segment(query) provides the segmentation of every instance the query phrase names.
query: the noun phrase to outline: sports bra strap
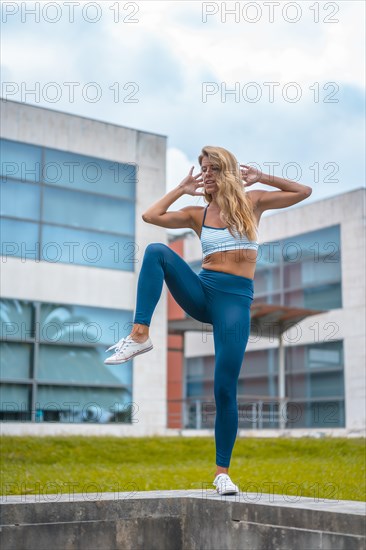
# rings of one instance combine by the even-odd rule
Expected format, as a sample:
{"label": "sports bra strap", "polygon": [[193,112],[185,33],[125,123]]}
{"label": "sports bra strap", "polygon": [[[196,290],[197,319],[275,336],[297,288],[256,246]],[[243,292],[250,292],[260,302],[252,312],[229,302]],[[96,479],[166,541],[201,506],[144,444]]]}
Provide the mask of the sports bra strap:
{"label": "sports bra strap", "polygon": [[202,227],[205,221],[207,210],[207,209],[209,205],[208,204],[205,208],[204,215],[202,223]]}

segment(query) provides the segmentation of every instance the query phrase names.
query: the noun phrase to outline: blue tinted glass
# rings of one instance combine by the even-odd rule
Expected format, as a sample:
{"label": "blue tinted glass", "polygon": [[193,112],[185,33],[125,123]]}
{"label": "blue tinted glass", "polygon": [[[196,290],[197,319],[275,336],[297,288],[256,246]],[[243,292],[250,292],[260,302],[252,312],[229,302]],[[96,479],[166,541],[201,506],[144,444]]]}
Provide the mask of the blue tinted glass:
{"label": "blue tinted glass", "polygon": [[49,343],[55,343],[66,342],[71,345],[75,343],[90,345],[99,345],[104,344],[109,346],[129,334],[132,327],[133,318],[132,311],[113,309],[86,307],[86,306],[59,304],[41,304],[40,323],[40,340]]}
{"label": "blue tinted glass", "polygon": [[260,376],[265,376],[276,371],[278,362],[277,361],[277,355],[275,358],[274,355],[273,350],[262,350],[258,351],[254,351],[246,352],[246,357],[248,354],[247,365],[251,364],[250,365],[250,369],[242,369],[240,376],[245,378],[246,375],[250,376],[254,373]]}
{"label": "blue tinted glass", "polygon": [[[262,297],[258,298],[258,303],[262,303],[264,302],[270,304],[277,305],[282,303],[282,299],[280,294],[276,294],[270,293],[272,294],[267,294],[264,298]],[[287,304],[285,303],[285,305],[289,305]]]}
{"label": "blue tinted glass", "polygon": [[295,403],[290,403],[290,413],[287,415],[296,419],[295,423],[289,425],[290,428],[297,428],[308,427],[317,428],[326,427],[330,428],[339,427],[344,427],[344,401],[323,401],[315,401],[302,403],[298,401]]}
{"label": "blue tinted glass", "polygon": [[195,357],[193,358],[188,358],[186,361],[186,379],[190,381],[201,380],[204,376],[204,357]]}
{"label": "blue tinted glass", "polygon": [[138,252],[139,248],[136,242],[132,238],[120,237],[113,235],[101,234],[90,231],[77,230],[54,226],[42,225],[42,259],[54,263],[73,263],[77,265],[86,265],[92,267],[101,267],[129,271],[134,271],[134,267],[138,260]]}
{"label": "blue tinted glass", "polygon": [[127,406],[131,403],[131,393],[127,390],[114,388],[73,387],[69,385],[65,386],[39,386],[37,396],[37,405],[46,417],[47,412],[60,412],[56,420],[67,422],[115,422],[115,413],[127,410]]}
{"label": "blue tinted glass", "polygon": [[1,166],[1,173],[5,178],[9,177],[24,181],[40,182],[41,164],[41,148],[36,146],[7,140],[0,140]]}
{"label": "blue tinted glass", "polygon": [[307,346],[307,368],[312,369],[337,368],[343,366],[343,347],[342,342],[336,341],[314,346]]}
{"label": "blue tinted glass", "polygon": [[314,284],[320,284],[328,282],[333,283],[341,280],[341,268],[340,261],[327,263],[324,257],[315,262],[307,260],[307,261],[286,264],[284,270],[284,285],[287,289],[304,286],[308,286]]}
{"label": "blue tinted glass", "polygon": [[344,397],[343,371],[337,371],[339,372],[319,373],[315,373],[311,374],[311,397]]}
{"label": "blue tinted glass", "polygon": [[310,284],[319,283],[323,283],[329,281],[335,282],[341,280],[341,267],[340,258],[335,262],[327,262],[325,257],[319,259],[319,261],[315,262],[303,262],[301,266],[302,274],[302,284],[306,285]]}
{"label": "blue tinted glass", "polygon": [[337,283],[338,284],[333,284],[318,286],[316,288],[304,289],[304,301],[303,305],[305,308],[316,309],[336,309],[342,307],[342,303],[341,284]]}
{"label": "blue tinted glass", "polygon": [[11,256],[20,257],[23,259],[31,259],[35,260],[39,259],[38,223],[18,221],[9,219],[1,218],[0,222],[1,244],[1,252],[3,256]]}
{"label": "blue tinted glass", "polygon": [[262,378],[247,378],[239,380],[239,394],[261,396],[270,396],[268,384],[268,379]]}
{"label": "blue tinted glass", "polygon": [[[41,345],[39,353],[38,378],[43,381],[55,381],[69,383],[83,383],[87,386],[91,381],[94,384],[100,384],[113,386],[122,384],[131,385],[131,362],[122,369],[108,369],[104,364],[104,360],[107,356],[105,353],[105,347],[96,347],[96,348],[64,346]],[[122,383],[121,378],[121,370],[126,381]]]}
{"label": "blue tinted glass", "polygon": [[339,262],[340,250],[340,237],[339,226],[337,225],[287,238],[282,241],[282,254],[285,262],[295,262],[310,258],[316,263],[321,258],[325,258],[325,262]]}
{"label": "blue tinted glass", "polygon": [[122,198],[135,199],[136,164],[123,164],[112,161],[107,161],[102,159],[75,154],[52,149],[45,149],[44,182],[49,184],[68,187],[75,189],[109,195]]}
{"label": "blue tinted glass", "polygon": [[20,182],[16,180],[9,180],[6,182],[2,177],[1,182],[1,189],[0,212],[2,216],[12,216],[20,218],[26,218],[38,221],[40,216],[40,186]]}
{"label": "blue tinted glass", "polygon": [[31,303],[23,301],[10,299],[2,299],[0,303],[0,309],[1,331],[0,335],[1,339],[9,341],[13,339],[23,340],[32,336],[33,305]]}
{"label": "blue tinted glass", "polygon": [[22,379],[29,378],[30,372],[32,346],[29,344],[24,344],[1,342],[0,347],[0,377],[3,379]]}
{"label": "blue tinted glass", "polygon": [[262,265],[262,269],[256,270],[255,275],[254,281],[255,287],[255,293],[272,292],[280,288],[280,272],[279,267],[275,267],[266,269]]}
{"label": "blue tinted glass", "polygon": [[76,192],[60,189],[48,187],[44,187],[43,217],[44,221],[85,228],[96,229],[101,231],[121,233],[132,235],[134,234],[134,225],[135,203],[113,198],[101,197],[87,193]]}
{"label": "blue tinted glass", "polygon": [[325,427],[329,428],[340,427],[345,427],[344,400],[333,400],[322,402],[320,401],[307,404],[307,416],[308,422],[307,426],[316,428]]}
{"label": "blue tinted glass", "polygon": [[313,259],[316,263],[321,257],[326,263],[339,262],[340,248],[340,232],[339,225],[305,233],[289,237],[281,241],[275,241],[263,243],[259,246],[256,271],[261,271],[262,268],[274,267],[282,261],[295,263],[308,258]]}
{"label": "blue tinted glass", "polygon": [[202,396],[202,393],[203,389],[202,382],[188,382],[186,387],[187,389],[187,397]]}
{"label": "blue tinted glass", "polygon": [[0,411],[13,412],[27,411],[29,408],[29,403],[30,391],[28,385],[8,384],[0,384]]}
{"label": "blue tinted glass", "polygon": [[[315,231],[293,236],[283,240],[261,245],[255,277],[255,290],[258,295],[267,294],[272,297],[267,299],[267,303],[280,303],[280,295],[275,295],[282,285],[286,289],[284,305],[320,309],[328,309],[341,307],[341,274],[340,251],[340,226],[336,225]],[[277,267],[278,263],[283,265],[282,271]],[[306,290],[302,287],[314,285]],[[283,279],[279,276],[283,272]],[[289,291],[296,288],[300,290]]]}
{"label": "blue tinted glass", "polygon": [[280,241],[275,241],[271,242],[267,242],[260,245],[258,249],[257,264],[256,270],[267,269],[272,267],[276,267],[281,261],[282,246]]}

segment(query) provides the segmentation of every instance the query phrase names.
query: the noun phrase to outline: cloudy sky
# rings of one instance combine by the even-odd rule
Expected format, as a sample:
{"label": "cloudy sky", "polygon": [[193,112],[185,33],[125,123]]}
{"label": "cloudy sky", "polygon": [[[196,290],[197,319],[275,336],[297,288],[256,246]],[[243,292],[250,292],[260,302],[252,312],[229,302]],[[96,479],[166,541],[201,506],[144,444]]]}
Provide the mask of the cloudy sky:
{"label": "cloudy sky", "polygon": [[[310,1],[245,2],[145,1],[139,2],[2,2],[2,53],[1,57],[2,97],[161,134],[168,136],[167,174],[167,191],[178,184],[193,164],[198,169],[197,157],[203,145],[219,145],[232,151],[241,163],[258,165],[263,170],[312,186],[313,192],[309,202],[364,186],[364,98],[365,78],[364,39],[365,3],[361,1],[314,2]],[[186,197],[175,205],[200,204],[201,199]],[[26,92],[39,86],[38,98]],[[254,188],[270,188],[257,183]],[[70,82],[76,83],[72,94]]]}

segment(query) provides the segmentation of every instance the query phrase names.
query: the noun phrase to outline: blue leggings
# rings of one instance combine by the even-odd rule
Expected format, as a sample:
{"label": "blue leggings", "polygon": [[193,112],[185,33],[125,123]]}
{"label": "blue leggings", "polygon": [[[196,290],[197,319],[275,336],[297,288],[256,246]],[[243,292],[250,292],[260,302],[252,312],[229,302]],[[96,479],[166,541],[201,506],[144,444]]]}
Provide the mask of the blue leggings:
{"label": "blue leggings", "polygon": [[151,243],[146,248],[137,285],[137,298],[134,322],[150,326],[152,316],[161,295],[164,280],[177,303],[192,317],[204,323],[212,324],[215,350],[214,395],[216,406],[215,428],[216,464],[223,467],[229,467],[232,452],[238,430],[237,383],[250,331],[250,307],[253,300],[253,280],[245,277],[204,269],[196,274],[184,260],[166,245],[161,243]]}

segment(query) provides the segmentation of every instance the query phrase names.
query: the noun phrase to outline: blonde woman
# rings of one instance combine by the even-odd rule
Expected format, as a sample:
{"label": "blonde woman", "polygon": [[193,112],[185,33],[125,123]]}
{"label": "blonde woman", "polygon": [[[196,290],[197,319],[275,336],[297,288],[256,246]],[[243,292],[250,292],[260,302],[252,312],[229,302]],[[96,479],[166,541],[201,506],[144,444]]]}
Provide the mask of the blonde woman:
{"label": "blonde woman", "polygon": [[[240,490],[230,479],[228,471],[238,428],[237,383],[250,331],[250,309],[253,298],[253,283],[258,246],[257,231],[261,215],[265,210],[288,207],[307,198],[313,192],[310,187],[282,178],[259,173],[255,168],[245,165],[239,165],[233,154],[221,147],[205,146],[199,156],[200,173],[193,175],[194,166],[178,186],[152,205],[142,216],[145,222],[168,228],[192,228],[201,240],[203,254],[201,270],[197,275],[183,259],[167,246],[161,243],[151,243],[146,247],[137,287],[137,301],[132,332],[106,351],[114,350],[114,354],[106,360],[105,364],[119,364],[154,348],[148,333],[153,313],[161,295],[164,280],[177,303],[192,317],[202,322],[212,324],[215,350],[214,393],[216,408],[215,426],[216,470],[213,483],[219,494],[235,494]],[[183,194],[204,197],[207,207],[189,206],[177,211],[166,211]],[[263,183],[280,189],[276,191],[253,190],[247,192],[245,188],[257,182]]]}

